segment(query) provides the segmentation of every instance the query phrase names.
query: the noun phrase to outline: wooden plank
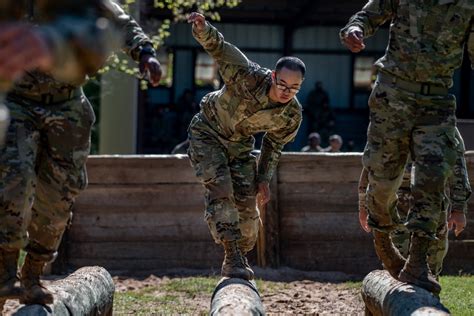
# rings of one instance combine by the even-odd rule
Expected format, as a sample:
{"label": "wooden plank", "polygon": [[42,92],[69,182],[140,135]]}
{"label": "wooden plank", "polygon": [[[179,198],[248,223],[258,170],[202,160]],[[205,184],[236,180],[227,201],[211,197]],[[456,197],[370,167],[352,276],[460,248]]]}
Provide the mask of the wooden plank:
{"label": "wooden plank", "polygon": [[157,155],[153,156],[149,155],[117,155],[113,156],[90,156],[87,162],[87,166],[90,184],[129,184],[170,183],[198,183],[194,171],[191,166],[188,158],[183,155]]}
{"label": "wooden plank", "polygon": [[280,160],[278,170],[278,177],[279,183],[288,183],[303,182],[312,184],[321,182],[342,183],[350,182],[357,183],[362,169],[361,154],[357,153],[333,154],[325,153],[299,154],[293,153],[291,154],[284,154]]}
{"label": "wooden plank", "polygon": [[316,183],[312,184],[306,183],[279,183],[279,206],[283,214],[305,210],[311,210],[315,212],[321,211],[325,213],[329,209],[336,212],[340,209],[342,211],[347,211],[348,206],[357,212],[358,198],[357,185],[352,183]]}
{"label": "wooden plank", "polygon": [[148,185],[139,184],[141,185],[91,185],[84,193],[79,196],[75,205],[76,212],[90,213],[99,215],[105,212],[112,212],[116,213],[125,212],[133,212],[139,210],[151,213],[166,210],[170,210],[177,213],[182,212],[187,212],[191,209],[195,210],[199,209],[204,211],[204,191],[201,185],[197,184],[170,184]]}
{"label": "wooden plank", "polygon": [[208,241],[195,241],[163,242],[159,241],[147,242],[77,242],[68,244],[68,254],[69,258],[99,258],[112,260],[123,259],[157,259],[183,262],[203,260],[205,258],[217,256],[222,256],[223,253],[222,248],[209,239]]}
{"label": "wooden plank", "polygon": [[266,245],[265,250],[265,257],[267,266],[274,268],[277,268],[280,264],[280,213],[279,202],[280,196],[278,182],[278,175],[274,174],[273,178],[270,184],[271,193],[272,195],[271,200],[268,204],[266,210],[266,216],[265,221],[263,224],[265,228],[265,241]]}
{"label": "wooden plank", "polygon": [[147,274],[172,271],[182,271],[186,269],[194,269],[202,271],[206,273],[220,274],[220,270],[223,258],[223,253],[219,256],[211,257],[204,257],[199,260],[189,260],[174,258],[161,258],[145,259],[141,258],[131,259],[114,259],[114,260],[99,258],[78,258],[72,257],[69,261],[69,266],[71,269],[75,269],[93,264],[106,268],[112,274],[134,275],[141,274]]}
{"label": "wooden plank", "polygon": [[359,239],[368,240],[372,238],[372,234],[365,233],[360,226],[356,212],[349,213],[317,212],[319,213],[303,212],[287,214],[281,218],[281,239],[287,241],[291,241],[295,240],[306,241],[322,240],[327,241],[351,241],[354,239]]}
{"label": "wooden plank", "polygon": [[125,213],[105,213],[92,216],[88,213],[76,213],[73,219],[72,225],[68,235],[70,242],[105,242],[114,241],[118,242],[125,241],[133,242],[144,241],[208,241],[212,239],[207,225],[204,220],[202,211],[196,212],[182,212],[177,214],[170,210],[163,212],[157,212],[153,213],[140,211]]}

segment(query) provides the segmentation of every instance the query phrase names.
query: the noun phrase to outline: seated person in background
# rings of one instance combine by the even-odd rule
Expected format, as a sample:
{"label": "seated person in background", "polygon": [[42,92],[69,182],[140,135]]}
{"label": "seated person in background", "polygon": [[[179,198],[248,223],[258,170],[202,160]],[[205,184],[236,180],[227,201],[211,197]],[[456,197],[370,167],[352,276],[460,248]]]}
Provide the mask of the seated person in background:
{"label": "seated person in background", "polygon": [[308,145],[302,148],[301,151],[302,152],[323,152],[324,150],[320,145],[321,138],[319,134],[320,133],[315,132],[308,134]]}
{"label": "seated person in background", "polygon": [[343,143],[341,136],[334,134],[329,137],[329,146],[323,150],[326,152],[333,152],[331,153],[341,152],[341,148]]}

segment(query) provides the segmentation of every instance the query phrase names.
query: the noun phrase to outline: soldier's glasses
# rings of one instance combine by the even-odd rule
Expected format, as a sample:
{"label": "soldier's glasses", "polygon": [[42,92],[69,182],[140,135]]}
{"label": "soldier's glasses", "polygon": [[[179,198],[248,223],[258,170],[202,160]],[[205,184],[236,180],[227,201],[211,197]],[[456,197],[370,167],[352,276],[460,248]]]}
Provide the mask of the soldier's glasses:
{"label": "soldier's glasses", "polygon": [[285,92],[287,91],[293,94],[295,94],[299,92],[300,90],[300,88],[291,88],[280,82],[280,81],[277,76],[276,79],[276,87],[281,91]]}

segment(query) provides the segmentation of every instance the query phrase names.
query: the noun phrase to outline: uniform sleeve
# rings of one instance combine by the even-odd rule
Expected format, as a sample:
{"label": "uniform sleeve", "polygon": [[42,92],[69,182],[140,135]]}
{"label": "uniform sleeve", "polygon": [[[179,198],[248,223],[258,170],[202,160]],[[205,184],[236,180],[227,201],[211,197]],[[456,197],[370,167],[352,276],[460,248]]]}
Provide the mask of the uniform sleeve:
{"label": "uniform sleeve", "polygon": [[198,34],[193,26],[193,35],[197,41],[201,44],[208,54],[217,62],[221,76],[227,86],[240,80],[246,76],[250,70],[250,62],[244,54],[235,46],[225,41],[223,35],[213,26],[208,22],[206,22],[206,29],[199,33]]}
{"label": "uniform sleeve", "polygon": [[464,151],[457,151],[459,154],[456,161],[453,172],[452,176],[449,181],[449,194],[451,205],[451,210],[466,212],[467,210],[467,203],[471,194],[471,189],[468,175],[466,165],[466,161],[464,155]]}
{"label": "uniform sleeve", "polygon": [[133,59],[133,60],[137,61],[139,60],[140,48],[141,47],[147,44],[152,46],[152,42],[137,22],[121,8],[118,4],[113,1],[109,0],[112,14],[112,18],[122,32],[124,41],[121,46],[125,53]]}
{"label": "uniform sleeve", "polygon": [[470,31],[468,37],[468,42],[467,44],[469,57],[471,62],[471,68],[474,69],[474,15],[471,19]]}
{"label": "uniform sleeve", "polygon": [[38,31],[45,36],[53,53],[54,63],[51,73],[56,79],[68,82],[82,82],[87,74],[93,74],[102,66],[113,51],[119,47],[121,41],[120,33],[115,22],[107,18],[111,9],[108,3],[101,0],[85,0],[83,1],[69,1],[64,4],[54,6],[48,11],[49,15],[53,17],[49,23],[38,26]]}
{"label": "uniform sleeve", "polygon": [[286,144],[294,140],[300,126],[302,119],[301,114],[291,120],[287,127],[284,128],[275,132],[267,132],[263,137],[258,165],[257,182],[270,182],[271,179],[276,168],[283,149]]}
{"label": "uniform sleeve", "polygon": [[378,28],[388,20],[391,19],[395,11],[393,7],[397,4],[395,0],[370,0],[363,8],[363,9],[351,17],[348,23],[340,32],[341,40],[351,27],[358,27],[363,30],[364,37],[368,37],[372,36],[376,32]]}

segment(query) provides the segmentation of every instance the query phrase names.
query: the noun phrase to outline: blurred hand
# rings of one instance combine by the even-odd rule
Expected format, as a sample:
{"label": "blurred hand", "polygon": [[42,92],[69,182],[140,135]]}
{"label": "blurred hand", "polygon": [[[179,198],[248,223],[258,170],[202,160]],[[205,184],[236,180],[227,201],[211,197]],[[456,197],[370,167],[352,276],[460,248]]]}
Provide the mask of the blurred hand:
{"label": "blurred hand", "polygon": [[206,21],[205,17],[201,14],[196,12],[194,12],[189,15],[187,20],[189,24],[190,23],[193,23],[193,26],[196,31],[197,32],[201,32],[205,29]]}
{"label": "blurred hand", "polygon": [[0,25],[0,77],[6,80],[14,80],[21,76],[26,71],[38,68],[47,71],[51,69],[53,65],[53,54],[51,49],[48,45],[48,41],[46,37],[29,25],[15,23],[15,24]]}
{"label": "blurred hand", "polygon": [[162,76],[162,71],[161,66],[159,62],[156,58],[151,55],[144,54],[141,58],[139,62],[139,68],[141,75],[151,83],[151,85],[155,87],[158,86]]}
{"label": "blurred hand", "polygon": [[353,53],[357,53],[364,49],[365,49],[364,38],[363,31],[358,27],[351,27],[347,32],[343,38],[342,40],[344,45]]}
{"label": "blurred hand", "polygon": [[465,212],[453,210],[449,216],[448,221],[448,229],[451,230],[454,228],[454,232],[456,237],[463,231],[466,225],[466,217],[464,213]]}
{"label": "blurred hand", "polygon": [[370,226],[368,224],[368,212],[366,207],[365,194],[363,196],[359,195],[359,221],[362,228],[365,232],[370,232],[371,230]]}
{"label": "blurred hand", "polygon": [[270,191],[269,184],[268,182],[262,182],[258,184],[257,203],[262,206],[266,205],[270,200],[271,195]]}

